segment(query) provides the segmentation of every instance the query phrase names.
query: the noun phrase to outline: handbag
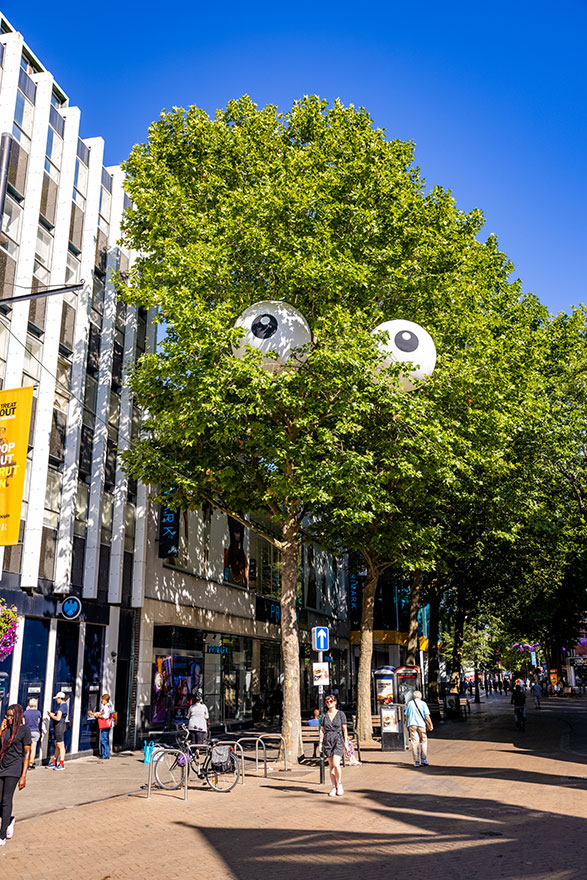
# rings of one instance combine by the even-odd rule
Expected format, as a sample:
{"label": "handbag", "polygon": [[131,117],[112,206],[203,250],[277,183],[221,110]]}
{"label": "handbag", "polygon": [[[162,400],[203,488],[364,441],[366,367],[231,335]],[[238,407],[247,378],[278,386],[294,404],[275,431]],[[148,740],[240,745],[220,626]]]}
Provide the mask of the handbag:
{"label": "handbag", "polygon": [[110,715],[108,719],[98,718],[98,725],[99,729],[111,729],[114,725],[114,719]]}
{"label": "handbag", "polygon": [[152,760],[153,756],[154,746],[154,741],[151,740],[148,744],[146,740],[144,742],[144,764],[150,764]]}

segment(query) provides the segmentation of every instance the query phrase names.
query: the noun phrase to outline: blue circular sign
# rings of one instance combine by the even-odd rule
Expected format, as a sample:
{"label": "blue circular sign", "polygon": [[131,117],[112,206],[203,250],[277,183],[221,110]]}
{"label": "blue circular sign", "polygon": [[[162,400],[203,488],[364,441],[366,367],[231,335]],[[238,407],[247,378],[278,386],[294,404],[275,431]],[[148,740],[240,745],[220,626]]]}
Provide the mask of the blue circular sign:
{"label": "blue circular sign", "polygon": [[68,596],[63,602],[61,608],[61,613],[64,618],[68,620],[74,620],[78,618],[82,610],[82,602],[77,596]]}

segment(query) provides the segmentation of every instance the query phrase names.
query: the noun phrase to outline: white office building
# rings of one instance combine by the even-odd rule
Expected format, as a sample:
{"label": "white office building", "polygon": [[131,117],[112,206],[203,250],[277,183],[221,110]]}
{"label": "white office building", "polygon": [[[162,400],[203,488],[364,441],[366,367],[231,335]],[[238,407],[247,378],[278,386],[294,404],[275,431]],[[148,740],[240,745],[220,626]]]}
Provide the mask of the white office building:
{"label": "white office building", "polygon": [[[115,696],[120,721],[114,740],[132,740],[135,715],[132,686],[143,588],[144,531],[139,526],[146,501],[145,489],[127,478],[120,467],[120,452],[127,446],[138,416],[123,377],[149,342],[149,321],[145,310],[127,307],[118,299],[114,285],[115,273],[128,269],[130,255],[118,247],[121,219],[127,203],[120,168],[103,166],[104,142],[100,137],[80,139],[80,112],[12,26],[0,15],[0,132],[2,136],[0,203],[3,208],[0,247],[0,382],[3,389],[34,386],[32,420],[18,545],[0,548],[0,595],[19,612],[19,637],[13,655],[0,663],[0,708],[35,696],[44,715],[52,706],[54,694],[62,689],[69,697],[71,723],[66,734],[67,752],[75,754],[92,748],[96,735],[86,716],[104,690]],[[82,280],[81,289],[13,304],[9,298],[29,292],[74,285]],[[69,595],[81,598],[81,614],[74,621],[65,619],[61,603]],[[46,730],[43,745],[46,754],[50,734]]]}

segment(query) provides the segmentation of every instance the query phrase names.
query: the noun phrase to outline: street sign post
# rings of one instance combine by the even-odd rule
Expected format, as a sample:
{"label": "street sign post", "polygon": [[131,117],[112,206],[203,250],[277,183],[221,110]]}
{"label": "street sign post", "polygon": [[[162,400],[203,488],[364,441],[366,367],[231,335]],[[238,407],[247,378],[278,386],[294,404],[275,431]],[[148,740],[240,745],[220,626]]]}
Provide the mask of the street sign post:
{"label": "street sign post", "polygon": [[312,648],[314,651],[323,652],[329,650],[329,628],[322,626],[321,627],[312,627]]}

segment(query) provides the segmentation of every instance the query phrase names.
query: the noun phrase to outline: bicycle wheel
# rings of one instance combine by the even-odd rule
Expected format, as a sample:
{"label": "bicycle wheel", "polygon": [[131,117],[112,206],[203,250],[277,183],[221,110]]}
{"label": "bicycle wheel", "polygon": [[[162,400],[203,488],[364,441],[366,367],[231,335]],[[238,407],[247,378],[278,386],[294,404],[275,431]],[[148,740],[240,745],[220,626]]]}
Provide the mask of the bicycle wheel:
{"label": "bicycle wheel", "polygon": [[162,750],[157,758],[155,762],[154,773],[157,784],[162,788],[172,790],[180,788],[184,782],[184,775],[186,771],[186,758],[184,754],[175,750]]}
{"label": "bicycle wheel", "polygon": [[205,773],[206,780],[213,790],[221,792],[227,792],[233,789],[239,780],[240,772],[239,762],[233,753],[230,753],[227,763],[228,767],[226,770],[220,770],[212,765],[209,757],[206,762]]}

